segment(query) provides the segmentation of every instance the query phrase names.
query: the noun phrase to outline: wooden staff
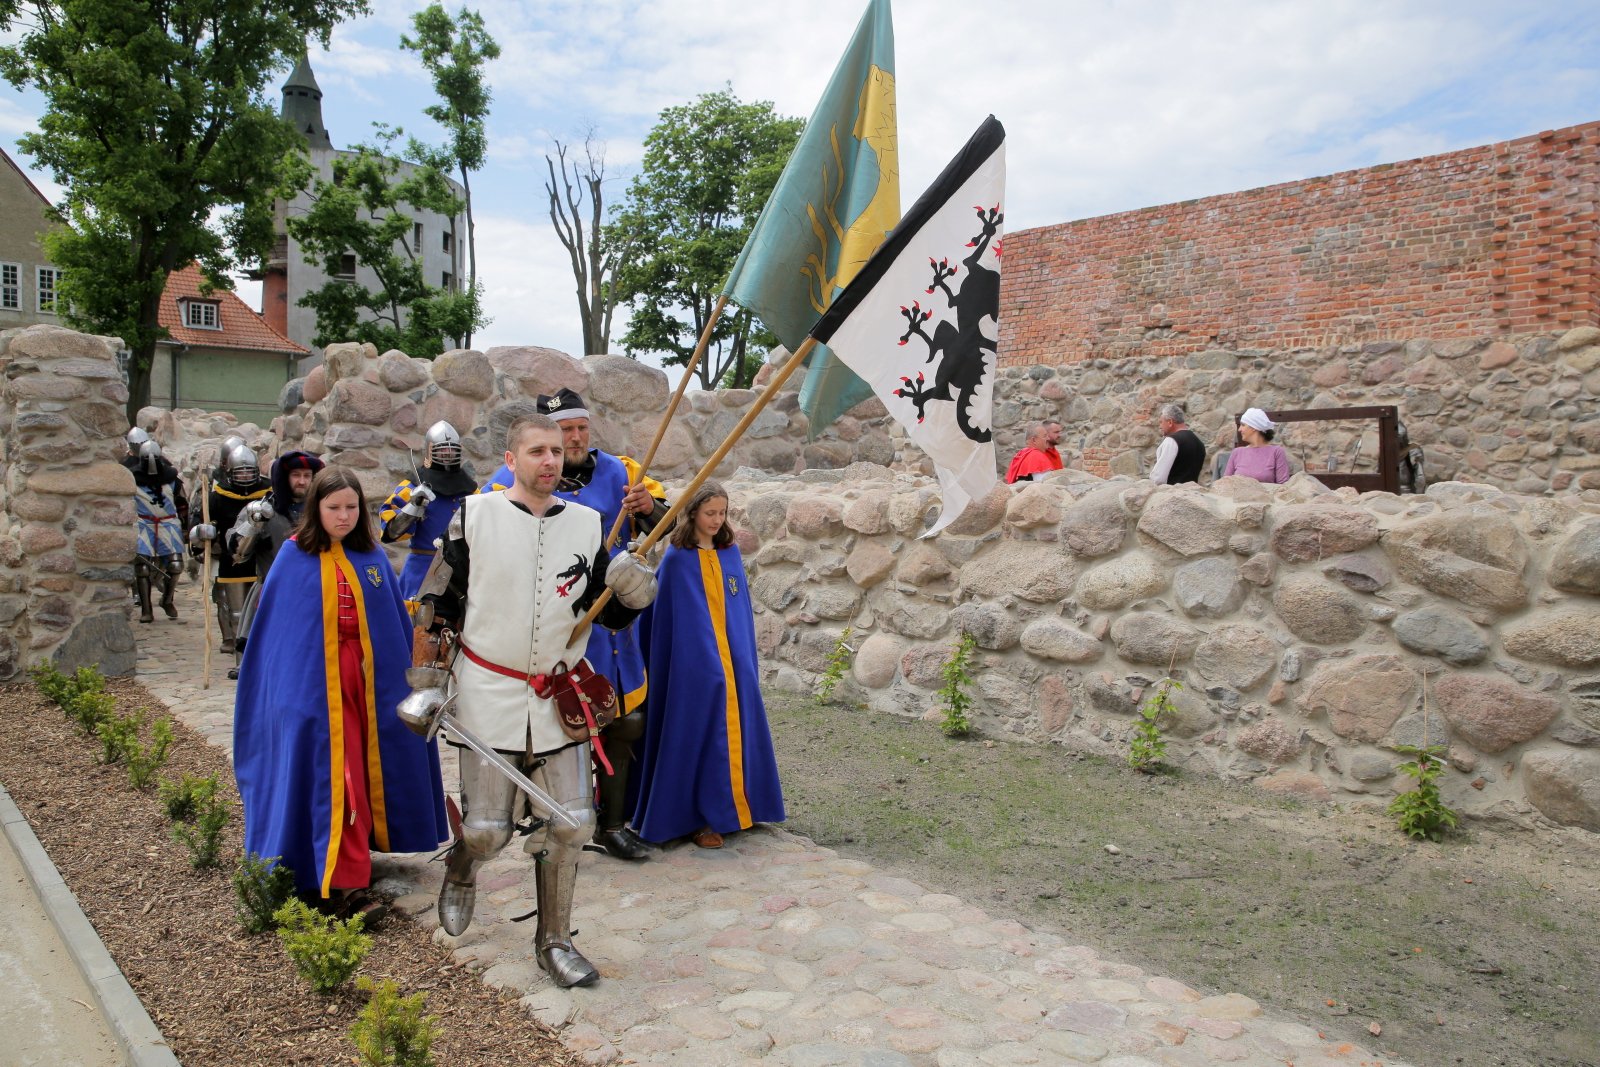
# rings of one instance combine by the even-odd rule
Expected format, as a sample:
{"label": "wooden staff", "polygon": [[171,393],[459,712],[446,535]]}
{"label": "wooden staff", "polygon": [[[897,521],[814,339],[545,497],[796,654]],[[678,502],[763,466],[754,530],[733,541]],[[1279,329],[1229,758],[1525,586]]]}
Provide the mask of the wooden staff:
{"label": "wooden staff", "polygon": [[[212,539],[208,538],[203,545],[202,574],[202,621],[204,634],[203,681],[202,689],[209,689],[211,678],[212,644],[209,621],[204,618],[211,598],[212,581],[211,576],[211,565]],[[202,524],[210,525],[209,486],[203,477],[201,483]]]}
{"label": "wooden staff", "polygon": [[[682,377],[667,407],[639,470],[638,482],[642,483],[694,371],[705,353],[714,328],[728,300],[728,296],[724,293],[717,300],[690,360],[685,366]],[[605,546],[608,551],[616,545],[622,528],[629,515],[625,509],[620,511],[606,539]]]}
{"label": "wooden staff", "polygon": [[[694,494],[710,476],[791,375],[804,361],[816,344],[815,338],[809,336],[779,369],[726,439],[706,462],[661,520],[639,546],[637,552],[642,558],[672,525]],[[604,589],[589,610],[577,623],[569,638],[569,645],[574,642],[599,613],[610,597],[611,589]]]}

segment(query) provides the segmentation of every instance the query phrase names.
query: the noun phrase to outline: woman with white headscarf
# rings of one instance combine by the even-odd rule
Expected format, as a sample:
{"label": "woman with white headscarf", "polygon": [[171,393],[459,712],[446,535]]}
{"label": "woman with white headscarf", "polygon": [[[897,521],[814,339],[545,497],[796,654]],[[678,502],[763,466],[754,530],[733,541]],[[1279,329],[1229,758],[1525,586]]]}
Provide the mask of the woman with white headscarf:
{"label": "woman with white headscarf", "polygon": [[1270,443],[1277,428],[1262,409],[1251,407],[1240,418],[1239,435],[1247,447],[1235,448],[1230,454],[1223,476],[1241,475],[1254,478],[1259,481],[1271,484],[1282,484],[1289,480],[1291,473],[1288,455],[1282,447]]}

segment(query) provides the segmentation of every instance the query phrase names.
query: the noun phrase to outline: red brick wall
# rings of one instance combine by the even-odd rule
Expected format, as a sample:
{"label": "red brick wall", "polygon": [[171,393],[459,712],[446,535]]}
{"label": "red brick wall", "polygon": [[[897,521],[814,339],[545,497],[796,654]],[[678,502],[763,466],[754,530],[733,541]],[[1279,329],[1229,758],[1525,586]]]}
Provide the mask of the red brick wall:
{"label": "red brick wall", "polygon": [[1000,349],[1000,365],[1061,364],[1096,358],[1187,353],[1212,348],[1298,348],[1417,336],[1434,338],[1556,331],[1579,325],[1600,325],[1596,232],[1600,201],[1600,121],[1487,146],[1335,175],[1012,233],[1005,236]]}

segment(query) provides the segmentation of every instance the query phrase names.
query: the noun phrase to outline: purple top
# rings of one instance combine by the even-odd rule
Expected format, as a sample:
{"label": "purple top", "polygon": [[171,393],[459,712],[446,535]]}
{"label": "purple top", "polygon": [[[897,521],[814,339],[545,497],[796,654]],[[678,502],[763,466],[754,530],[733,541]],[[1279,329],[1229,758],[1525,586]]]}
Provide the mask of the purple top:
{"label": "purple top", "polygon": [[1257,446],[1243,446],[1233,449],[1226,464],[1224,476],[1238,475],[1252,477],[1261,482],[1279,484],[1287,482],[1292,474],[1286,451],[1280,446],[1268,444]]}

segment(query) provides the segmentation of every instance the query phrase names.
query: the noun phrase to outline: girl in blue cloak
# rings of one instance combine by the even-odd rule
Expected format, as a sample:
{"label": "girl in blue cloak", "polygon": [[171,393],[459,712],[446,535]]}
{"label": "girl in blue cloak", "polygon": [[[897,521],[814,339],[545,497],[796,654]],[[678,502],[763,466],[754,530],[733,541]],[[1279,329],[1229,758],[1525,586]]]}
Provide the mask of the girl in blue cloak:
{"label": "girl in blue cloak", "polygon": [[362,913],[375,922],[386,907],[369,893],[372,873],[371,852],[419,852],[433,849],[449,835],[437,748],[402,725],[395,712],[409,690],[404,675],[411,662],[411,627],[395,574],[375,540],[361,484],[350,470],[330,466],[316,474],[294,535],[276,557],[263,586],[251,636],[240,669],[234,720],[235,772],[245,811],[245,850],[289,867],[302,894],[328,903],[330,910]]}
{"label": "girl in blue cloak", "polygon": [[728,494],[718,483],[708,480],[692,498],[672,535],[660,567],[649,640],[649,696],[634,829],[646,840],[660,843],[690,834],[700,847],[721,847],[723,834],[786,819],[779,776],[759,683],[759,666],[748,580],[728,521]]}

